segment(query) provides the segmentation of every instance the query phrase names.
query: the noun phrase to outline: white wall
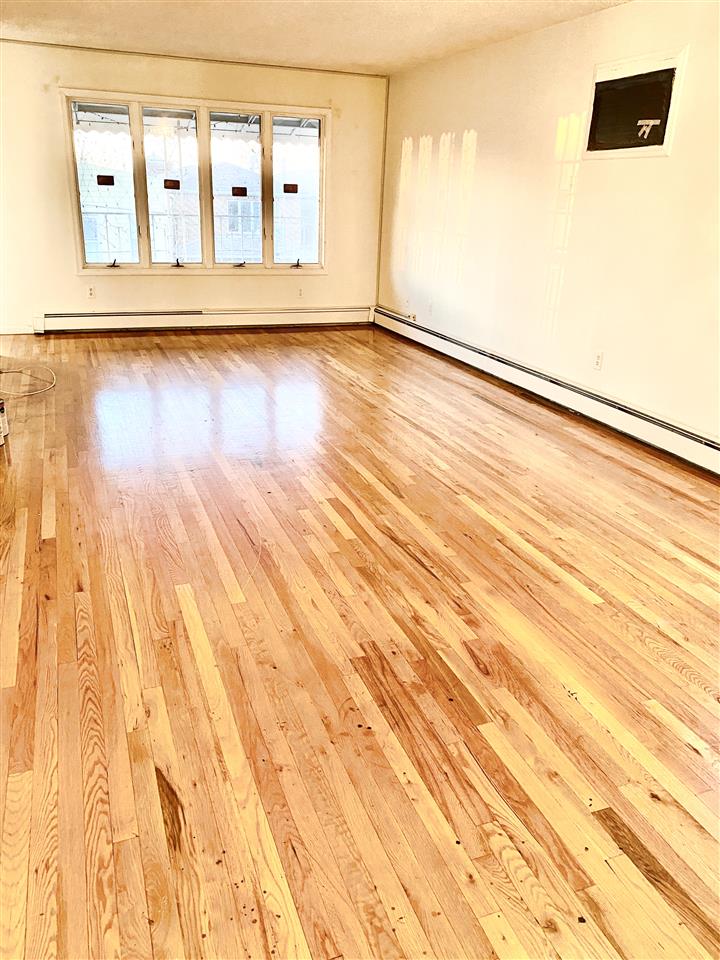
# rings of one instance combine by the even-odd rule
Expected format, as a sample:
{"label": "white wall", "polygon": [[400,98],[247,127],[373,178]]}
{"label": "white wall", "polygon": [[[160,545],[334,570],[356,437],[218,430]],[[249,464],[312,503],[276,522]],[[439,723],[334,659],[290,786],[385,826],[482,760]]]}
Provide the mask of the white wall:
{"label": "white wall", "polygon": [[[316,308],[370,306],[375,302],[386,81],[382,79],[299,70],[176,59],[4,42],[0,46],[0,111],[2,131],[0,269],[0,332],[31,331],[33,316],[50,313],[123,311]],[[326,218],[326,275],[198,276],[188,270],[177,276],[83,276],[78,270],[74,239],[73,198],[66,156],[67,147],[61,99],[60,87],[333,109],[329,149]],[[87,299],[88,284],[96,286],[96,299]]]}
{"label": "white wall", "polygon": [[[718,436],[718,6],[712,2],[634,2],[475,51],[428,64],[390,79],[379,303],[404,314],[417,314],[416,322],[712,438]],[[686,46],[687,61],[672,152],[665,158],[582,160],[595,64],[678,52]],[[596,351],[605,354],[601,371],[592,369]]]}

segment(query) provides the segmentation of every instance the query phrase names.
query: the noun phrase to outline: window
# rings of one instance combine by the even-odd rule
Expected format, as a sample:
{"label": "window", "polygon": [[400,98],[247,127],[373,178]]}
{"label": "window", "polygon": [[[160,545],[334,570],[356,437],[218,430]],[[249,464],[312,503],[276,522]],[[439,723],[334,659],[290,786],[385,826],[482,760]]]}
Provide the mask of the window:
{"label": "window", "polygon": [[170,263],[179,262],[202,263],[198,169],[197,131],[196,116],[193,111],[165,110],[145,107],[143,111],[144,136],[151,257],[153,262]]}
{"label": "window", "polygon": [[261,263],[263,258],[262,243],[261,148],[260,116],[256,115],[230,114],[210,112],[210,125],[212,183],[215,260],[219,263]]}
{"label": "window", "polygon": [[139,263],[137,224],[133,175],[133,157],[128,106],[106,104],[97,105],[75,102],[72,106],[73,138],[85,257],[87,264],[132,263]]}
{"label": "window", "polygon": [[592,116],[590,125],[587,149],[591,151],[620,149],[662,145],[664,141],[676,69],[672,68],[636,75],[596,82]]}
{"label": "window", "polygon": [[320,119],[283,117],[275,116],[273,120],[273,217],[274,261],[278,263],[319,263],[320,166]]}
{"label": "window", "polygon": [[671,152],[685,69],[687,49],[676,55],[642,57],[596,65],[586,132],[586,148],[583,155],[584,160],[621,159],[643,159],[668,156]]}
{"label": "window", "polygon": [[151,98],[136,95],[66,92],[75,160],[79,247],[82,269],[117,267],[136,273],[169,273],[177,267],[231,274],[240,266],[247,272],[284,271],[299,267],[319,271],[323,268],[324,163],[330,111],[229,104],[216,101],[179,101],[166,97]]}

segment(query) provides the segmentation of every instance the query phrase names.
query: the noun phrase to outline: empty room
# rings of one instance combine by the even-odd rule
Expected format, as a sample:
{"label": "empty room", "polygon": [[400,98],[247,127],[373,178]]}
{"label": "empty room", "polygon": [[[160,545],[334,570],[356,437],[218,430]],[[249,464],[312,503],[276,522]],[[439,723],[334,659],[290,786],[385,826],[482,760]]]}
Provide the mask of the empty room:
{"label": "empty room", "polygon": [[714,0],[1,0],[0,52],[0,960],[720,960],[720,403],[718,3]]}

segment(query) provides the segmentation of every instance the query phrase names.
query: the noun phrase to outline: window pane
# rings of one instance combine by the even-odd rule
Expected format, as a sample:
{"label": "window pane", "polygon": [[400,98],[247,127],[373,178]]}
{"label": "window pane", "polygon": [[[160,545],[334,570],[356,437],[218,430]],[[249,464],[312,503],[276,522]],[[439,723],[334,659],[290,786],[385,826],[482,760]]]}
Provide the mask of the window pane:
{"label": "window pane", "polygon": [[215,251],[216,263],[262,263],[261,157],[260,116],[210,112],[210,123]]}
{"label": "window pane", "polygon": [[273,117],[273,192],[274,262],[279,263],[319,263],[320,137],[320,119]]}
{"label": "window pane", "polygon": [[132,146],[129,123],[128,106],[98,105],[72,102],[73,133],[86,263],[139,262],[133,174]]}
{"label": "window pane", "polygon": [[202,261],[200,226],[197,136],[195,111],[143,108],[144,136],[150,230],[151,256],[153,262],[174,263],[177,258],[182,262],[197,263]]}

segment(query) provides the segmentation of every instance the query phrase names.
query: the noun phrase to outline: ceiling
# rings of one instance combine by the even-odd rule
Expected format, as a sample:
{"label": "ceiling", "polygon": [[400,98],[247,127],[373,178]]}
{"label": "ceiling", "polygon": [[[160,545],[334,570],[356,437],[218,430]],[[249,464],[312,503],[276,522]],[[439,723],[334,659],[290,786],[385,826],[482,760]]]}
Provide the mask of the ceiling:
{"label": "ceiling", "polygon": [[388,75],[424,61],[491,43],[610,7],[626,0],[2,0],[0,7],[1,34],[4,38],[136,52]]}

